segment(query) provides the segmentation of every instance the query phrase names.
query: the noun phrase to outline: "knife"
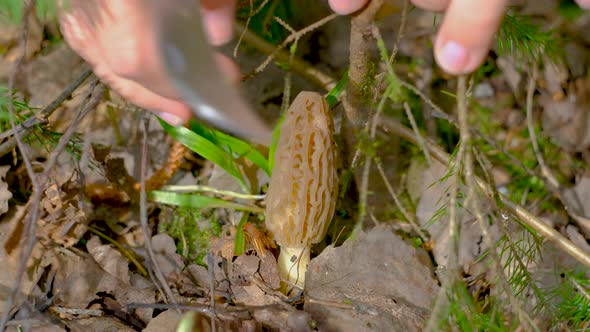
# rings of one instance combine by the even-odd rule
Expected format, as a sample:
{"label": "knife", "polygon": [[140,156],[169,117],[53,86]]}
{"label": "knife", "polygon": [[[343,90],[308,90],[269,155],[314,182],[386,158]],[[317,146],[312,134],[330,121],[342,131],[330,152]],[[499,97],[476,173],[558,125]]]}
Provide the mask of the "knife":
{"label": "knife", "polygon": [[159,51],[163,60],[165,69],[183,99],[191,108],[195,116],[225,131],[261,144],[269,145],[271,139],[272,131],[241,97],[236,88],[231,85],[221,72],[215,60],[213,50],[208,41],[201,18],[200,5],[198,0],[177,0],[173,1],[151,0],[156,12],[155,18],[158,29],[157,36]]}

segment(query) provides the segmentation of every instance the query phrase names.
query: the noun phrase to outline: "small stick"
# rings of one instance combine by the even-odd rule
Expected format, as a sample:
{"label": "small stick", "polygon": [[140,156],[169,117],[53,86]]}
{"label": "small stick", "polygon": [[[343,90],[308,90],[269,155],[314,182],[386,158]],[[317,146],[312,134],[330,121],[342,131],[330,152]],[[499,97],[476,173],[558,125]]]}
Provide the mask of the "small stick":
{"label": "small stick", "polygon": [[142,155],[140,169],[140,200],[139,204],[140,214],[140,222],[142,230],[144,234],[145,245],[152,264],[155,275],[164,291],[163,295],[166,302],[173,303],[177,302],[168,284],[166,279],[157,263],[151,240],[151,233],[149,229],[147,217],[147,196],[146,189],[147,167],[147,154],[148,146],[147,142],[148,132],[148,125],[149,119],[147,116],[144,121],[143,132],[144,134],[142,146]]}

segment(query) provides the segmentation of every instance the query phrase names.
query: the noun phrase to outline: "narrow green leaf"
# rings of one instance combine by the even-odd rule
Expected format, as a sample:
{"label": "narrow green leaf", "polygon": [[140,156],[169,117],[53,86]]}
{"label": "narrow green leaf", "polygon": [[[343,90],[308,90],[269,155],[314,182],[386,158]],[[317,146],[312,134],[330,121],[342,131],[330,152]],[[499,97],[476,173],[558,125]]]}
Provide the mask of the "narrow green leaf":
{"label": "narrow green leaf", "polygon": [[327,94],[326,99],[330,108],[333,108],[336,104],[341,95],[345,90],[348,84],[348,69],[346,69],[342,75],[340,79],[332,90]]}
{"label": "narrow green leaf", "polygon": [[269,165],[270,175],[272,175],[272,171],[274,166],[274,158],[276,151],[277,146],[279,142],[280,136],[280,131],[282,124],[284,120],[285,114],[282,114],[280,118],[273,131],[272,139],[271,144],[269,148],[269,156],[268,161]]}
{"label": "narrow green leaf", "polygon": [[252,145],[247,142],[235,137],[214,129],[196,121],[192,120],[190,123],[190,129],[194,132],[210,141],[227,152],[236,156],[242,156],[250,161],[260,168],[270,176],[270,171],[268,161],[261,152],[255,149]]}
{"label": "narrow green leaf", "polygon": [[234,245],[234,255],[237,256],[241,255],[245,251],[246,245],[246,240],[245,233],[243,229],[244,226],[248,220],[250,215],[247,211],[246,213],[244,213],[237,227]]}
{"label": "narrow green leaf", "polygon": [[245,192],[249,193],[250,191],[246,182],[242,174],[234,162],[232,154],[225,151],[217,145],[206,138],[182,126],[174,127],[162,120],[158,119],[166,132],[191,150],[214,163],[223,169],[235,178],[237,179],[240,185]]}

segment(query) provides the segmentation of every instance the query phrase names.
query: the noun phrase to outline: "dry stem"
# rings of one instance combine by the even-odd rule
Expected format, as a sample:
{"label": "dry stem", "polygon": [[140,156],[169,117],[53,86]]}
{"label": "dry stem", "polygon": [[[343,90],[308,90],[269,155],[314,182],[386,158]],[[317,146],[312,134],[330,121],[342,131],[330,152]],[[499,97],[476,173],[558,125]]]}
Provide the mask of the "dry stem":
{"label": "dry stem", "polygon": [[[151,268],[148,268],[149,273],[155,285],[159,285],[163,288],[164,292],[160,291],[164,297],[165,301],[169,303],[175,303],[177,302],[156,260],[151,241],[151,231],[150,233],[147,217],[147,195],[146,190],[147,168],[147,154],[148,146],[147,142],[148,132],[148,124],[149,118],[146,118],[143,129],[144,133],[142,148],[142,152],[140,178],[140,222],[143,234],[144,234],[145,245],[151,261],[152,261]],[[152,276],[152,267],[159,284]]]}
{"label": "dry stem", "polygon": [[351,22],[349,68],[347,94],[343,101],[343,105],[349,122],[355,127],[359,127],[366,121],[367,117],[362,101],[362,96],[361,87],[366,78],[369,71],[370,51],[375,42],[372,32],[373,25],[376,19],[376,15],[383,5],[385,0],[372,0],[366,7],[357,14],[352,17]]}
{"label": "dry stem", "polygon": [[[255,68],[253,72],[245,76],[245,78],[251,77],[263,71],[266,67],[277,55],[284,48],[291,43],[299,39],[308,33],[318,28],[334,19],[339,15],[335,14],[331,14],[304,28],[300,30],[290,34],[280,45],[273,49],[269,56],[265,60],[265,61],[256,68]],[[252,35],[249,35],[242,30],[241,32],[246,40],[250,39]],[[258,44],[262,46],[261,42]]]}

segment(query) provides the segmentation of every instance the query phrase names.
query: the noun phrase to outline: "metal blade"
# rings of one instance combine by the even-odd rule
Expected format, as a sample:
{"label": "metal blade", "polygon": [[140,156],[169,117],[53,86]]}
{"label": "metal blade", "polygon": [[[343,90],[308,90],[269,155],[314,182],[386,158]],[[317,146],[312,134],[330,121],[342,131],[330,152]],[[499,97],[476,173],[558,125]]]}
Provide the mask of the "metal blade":
{"label": "metal blade", "polygon": [[178,0],[174,1],[152,0],[153,5],[158,9],[159,24],[160,28],[159,43],[160,50],[167,71],[184,100],[190,105],[196,116],[224,130],[242,137],[251,139],[261,144],[270,144],[271,130],[248,105],[244,102],[235,88],[230,85],[228,81],[220,71],[214,57],[213,51],[208,42],[201,20],[199,0]]}

